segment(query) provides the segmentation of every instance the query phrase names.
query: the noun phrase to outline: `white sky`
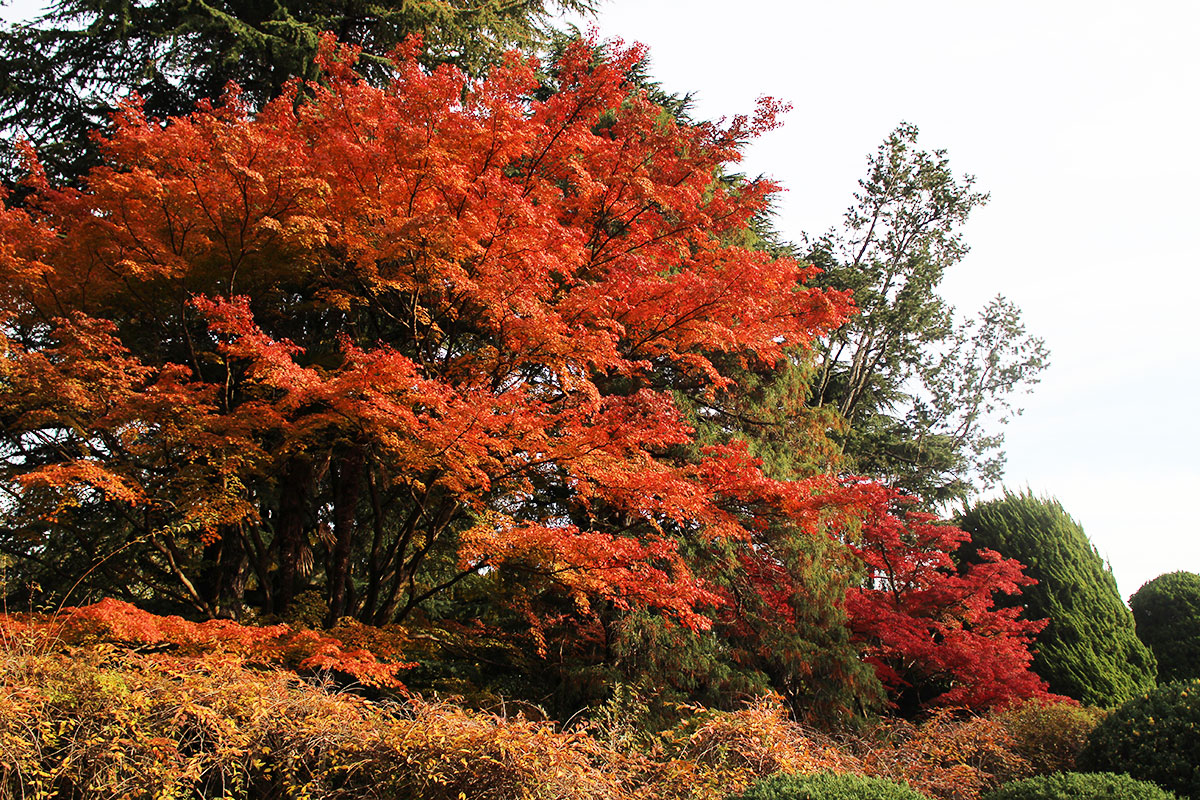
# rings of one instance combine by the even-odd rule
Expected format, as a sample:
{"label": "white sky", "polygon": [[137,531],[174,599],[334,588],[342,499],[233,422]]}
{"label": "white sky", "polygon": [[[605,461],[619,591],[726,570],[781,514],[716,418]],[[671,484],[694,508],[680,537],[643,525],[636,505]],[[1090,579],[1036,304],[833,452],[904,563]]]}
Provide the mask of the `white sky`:
{"label": "white sky", "polygon": [[1057,497],[1111,563],[1123,597],[1163,572],[1200,569],[1200,424],[1196,412],[1200,381],[1198,233],[1200,226],[1200,5],[1190,0],[1134,2],[1042,0],[842,0],[836,2],[607,0],[596,24],[601,35],[649,45],[653,75],[669,91],[696,93],[695,117],[713,118],[751,111],[758,95],[773,95],[794,104],[783,128],[753,145],[744,166],[749,174],[765,173],[785,185],[778,226],[792,237],[837,225],[871,153],[900,120],[918,124],[924,148],[946,148],[954,171],[972,173],[993,198],[964,229],[973,252],[946,277],[944,296],[968,314],[1000,292],[1022,307],[1028,331],[1047,339],[1053,362],[1007,432],[1007,486]]}
{"label": "white sky", "polygon": [[[954,171],[974,174],[993,200],[975,213],[965,232],[973,251],[944,282],[945,296],[968,314],[999,292],[1020,305],[1029,331],[1048,340],[1053,363],[1008,430],[1008,486],[1056,496],[1082,525],[1112,567],[1125,598],[1147,580],[1172,570],[1200,570],[1200,428],[1196,399],[1200,385],[1198,222],[1200,215],[1200,4],[1190,0],[838,0],[713,2],[709,0],[603,0],[597,26],[602,36],[642,42],[651,48],[652,74],[670,91],[696,93],[696,117],[713,118],[751,111],[758,95],[774,95],[795,105],[783,129],[754,144],[743,167],[750,174],[766,173],[786,186],[778,222],[783,233],[820,232],[838,223],[869,155],[900,120],[920,125],[922,146],[947,149]],[[24,17],[41,2],[19,0],[0,10],[4,20]]]}

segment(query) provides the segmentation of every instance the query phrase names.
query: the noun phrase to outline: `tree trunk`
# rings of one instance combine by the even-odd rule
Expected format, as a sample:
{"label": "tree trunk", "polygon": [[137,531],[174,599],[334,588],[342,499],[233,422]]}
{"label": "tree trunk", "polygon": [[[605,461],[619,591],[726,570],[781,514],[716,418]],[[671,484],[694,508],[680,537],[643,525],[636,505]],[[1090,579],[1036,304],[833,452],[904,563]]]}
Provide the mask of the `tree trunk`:
{"label": "tree trunk", "polygon": [[241,533],[236,526],[221,526],[219,539],[204,546],[202,558],[203,562],[198,589],[212,616],[238,618],[242,612],[249,560],[245,550]]}
{"label": "tree trunk", "polygon": [[328,574],[330,598],[327,624],[332,625],[347,613],[349,568],[356,529],[357,508],[361,490],[364,455],[361,447],[354,447],[340,453],[336,458],[332,474],[333,504],[333,530],[334,542],[328,568]]}
{"label": "tree trunk", "polygon": [[279,614],[286,613],[295,595],[299,560],[308,520],[313,474],[312,464],[303,457],[291,457],[285,465],[280,480],[279,513],[277,532],[279,566],[275,595],[274,611]]}

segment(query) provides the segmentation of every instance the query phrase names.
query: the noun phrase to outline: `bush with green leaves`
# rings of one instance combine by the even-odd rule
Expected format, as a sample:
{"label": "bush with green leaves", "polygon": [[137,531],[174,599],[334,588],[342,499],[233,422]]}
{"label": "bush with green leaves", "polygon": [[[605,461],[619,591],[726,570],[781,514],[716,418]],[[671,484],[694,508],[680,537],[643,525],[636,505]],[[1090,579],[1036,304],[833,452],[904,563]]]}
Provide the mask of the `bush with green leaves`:
{"label": "bush with green leaves", "polygon": [[1032,670],[1049,683],[1049,691],[1072,698],[1088,706],[1113,708],[1155,685],[1156,668],[1154,656],[1136,636],[1133,617],[1123,602],[1111,570],[1080,526],[1055,499],[1037,497],[1027,492],[975,504],[963,515],[959,526],[973,537],[956,554],[961,570],[982,560],[979,550],[989,549],[1026,564],[1026,573],[1038,583],[1024,588],[1020,596],[1001,601],[1026,607],[1026,619],[1048,618],[1050,624],[1036,637]]}
{"label": "bush with green leaves", "polygon": [[901,783],[883,779],[828,772],[804,775],[778,773],[755,783],[736,800],[926,800],[926,796]]}
{"label": "bush with green leaves", "polygon": [[1154,654],[1158,663],[1158,679],[1163,683],[1200,678],[1200,574],[1182,571],[1163,574],[1145,584],[1129,599],[1138,637]]}
{"label": "bush with green leaves", "polygon": [[1176,795],[1150,782],[1137,780],[1127,775],[1108,773],[1082,773],[1068,772],[1035,777],[1009,783],[983,796],[981,800],[1175,800]]}
{"label": "bush with green leaves", "polygon": [[1149,780],[1182,796],[1200,798],[1200,679],[1163,685],[1124,704],[1110,715],[1093,730],[1077,761],[1080,768],[1091,771],[1121,772],[1143,780]]}

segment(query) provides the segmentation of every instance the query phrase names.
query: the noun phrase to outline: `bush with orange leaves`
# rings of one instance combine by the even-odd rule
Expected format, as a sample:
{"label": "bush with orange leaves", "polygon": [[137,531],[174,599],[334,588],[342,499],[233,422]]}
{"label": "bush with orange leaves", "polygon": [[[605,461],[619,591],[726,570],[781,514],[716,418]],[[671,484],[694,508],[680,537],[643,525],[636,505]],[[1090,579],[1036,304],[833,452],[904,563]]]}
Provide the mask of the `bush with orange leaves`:
{"label": "bush with orange leaves", "polygon": [[[898,780],[940,800],[977,800],[980,793],[1004,782],[1068,763],[1094,713],[1068,707],[1028,706],[985,718],[942,709],[920,724],[893,721],[858,739],[837,741],[792,721],[779,698],[761,698],[734,712],[685,707],[686,720],[661,735],[642,728],[635,698],[623,700],[605,729],[603,715],[574,731],[559,731],[551,724],[470,711],[447,703],[375,702],[319,682],[322,669],[369,679],[392,676],[401,665],[403,632],[364,628],[305,633],[282,626],[258,628],[157,617],[111,601],[53,617],[0,618],[0,797],[146,800],[291,797],[321,800],[420,797],[426,800],[558,800],[721,800],[774,773],[846,772]],[[383,663],[362,645],[386,651]]]}
{"label": "bush with orange leaves", "polygon": [[899,720],[883,724],[858,744],[863,771],[866,775],[903,781],[924,794],[943,800],[977,800],[981,793],[1008,781],[1032,774],[1031,764],[1016,750],[1016,738],[994,717],[973,715],[952,709],[940,709],[919,724]]}
{"label": "bush with orange leaves", "polygon": [[68,797],[80,800],[301,797],[316,800],[417,797],[427,800],[489,800],[583,798],[590,800],[618,800],[634,796],[622,773],[604,769],[608,756],[597,742],[582,734],[558,733],[548,726],[414,701],[379,704],[302,681],[285,671],[251,669],[227,657],[155,658],[100,646],[45,653],[8,651],[0,660],[0,796],[45,800]]}
{"label": "bush with orange leaves", "polygon": [[[220,654],[260,666],[280,667],[307,674],[337,672],[368,685],[402,690],[398,674],[413,665],[397,657],[398,647],[379,649],[384,637],[379,628],[369,642],[377,649],[368,651],[358,644],[364,640],[358,625],[350,624],[324,632],[292,628],[285,624],[262,626],[243,625],[221,618],[198,623],[175,616],[156,615],[116,599],[105,599],[91,605],[63,609],[55,614],[0,614],[0,641],[21,643],[31,648],[112,643],[135,649],[191,656]],[[383,652],[390,657],[382,662],[374,653]]]}
{"label": "bush with orange leaves", "polygon": [[881,726],[857,746],[865,774],[903,780],[926,794],[944,800],[972,800],[1001,784],[1031,776],[1071,770],[1088,733],[1105,713],[1069,702],[1051,703],[1035,700],[990,715],[978,716],[950,709],[939,710],[918,725],[899,720]]}
{"label": "bush with orange leaves", "polygon": [[823,771],[860,772],[858,760],[827,737],[790,719],[785,706],[777,696],[756,699],[740,710],[727,712],[698,709],[695,719],[672,737],[678,744],[680,758],[719,772],[729,791],[742,791],[759,778],[779,772],[804,774]]}
{"label": "bush with orange leaves", "polygon": [[341,779],[334,764],[355,762],[344,758],[349,745],[369,740],[365,703],[354,697],[323,692],[282,671],[252,671],[229,657],[169,658],[143,656],[101,645],[58,652],[8,651],[0,661],[0,761],[5,767],[0,795],[27,798],[81,798],[268,797],[285,790],[300,793]]}

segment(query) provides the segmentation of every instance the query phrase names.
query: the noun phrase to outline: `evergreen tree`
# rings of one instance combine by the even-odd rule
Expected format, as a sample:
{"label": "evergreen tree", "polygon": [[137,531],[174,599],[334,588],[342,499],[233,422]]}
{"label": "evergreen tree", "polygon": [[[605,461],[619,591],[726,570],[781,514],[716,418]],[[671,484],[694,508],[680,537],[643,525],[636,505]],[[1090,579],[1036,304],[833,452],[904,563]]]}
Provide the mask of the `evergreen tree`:
{"label": "evergreen tree", "polygon": [[[730,602],[714,628],[736,665],[763,674],[771,688],[785,697],[796,716],[824,724],[845,724],[851,717],[878,709],[884,699],[883,687],[870,665],[861,660],[863,645],[852,638],[846,607],[847,591],[863,579],[863,565],[837,537],[814,534],[763,507],[754,511],[760,524],[753,542],[706,554],[710,580],[727,592]],[[764,474],[779,481],[797,481],[834,473],[840,457],[827,432],[838,425],[829,409],[806,407],[805,399],[812,372],[811,354],[797,349],[775,365],[749,365],[727,357],[716,362],[724,375],[733,381],[728,390],[706,396],[695,392],[683,400],[701,445],[744,441],[750,454],[761,461]],[[771,252],[776,247],[769,239],[756,245]]]}
{"label": "evergreen tree", "polygon": [[1133,617],[1120,598],[1114,576],[1079,524],[1068,515],[1057,500],[1006,492],[1002,498],[976,504],[964,513],[960,526],[972,536],[957,552],[961,567],[982,561],[980,553],[987,548],[1024,563],[1037,584],[1026,588],[1019,601],[1027,608],[1026,616],[1032,619],[1049,618],[1049,624],[1037,638],[1033,669],[1049,683],[1050,691],[1072,697],[1088,705],[1114,707],[1154,685],[1155,657],[1135,636]]}
{"label": "evergreen tree", "polygon": [[544,42],[549,18],[555,10],[591,11],[590,0],[386,0],[382,3],[281,0],[222,0],[218,2],[163,0],[135,3],[112,0],[57,0],[40,19],[0,29],[0,126],[7,141],[7,168],[13,170],[12,142],[25,138],[34,143],[49,173],[78,177],[97,159],[90,132],[106,125],[117,101],[136,91],[144,99],[147,114],[161,118],[189,113],[199,100],[219,98],[230,80],[241,86],[243,100],[256,109],[280,93],[284,83],[292,77],[317,78],[315,62],[320,35],[327,31],[364,51],[357,67],[376,80],[387,72],[387,54],[410,34],[422,34],[427,64],[451,62],[478,76],[508,48]]}
{"label": "evergreen tree", "polygon": [[975,189],[973,176],[956,177],[943,150],[920,150],[916,125],[901,124],[869,160],[869,168],[840,231],[832,231],[812,241],[807,258],[823,270],[817,284],[851,292],[859,312],[819,346],[811,403],[835,409],[847,423],[841,442],[852,472],[879,478],[934,507],[968,496],[972,475],[986,487],[1000,478],[1003,465],[1002,434],[994,429],[1016,412],[1009,398],[1018,390],[1032,386],[1049,361],[1043,341],[1025,334],[1018,307],[1001,297],[994,298],[973,320],[955,322],[953,310],[937,292],[945,273],[969,252],[961,231],[972,210],[989,198]]}
{"label": "evergreen tree", "polygon": [[1159,681],[1162,683],[1200,678],[1200,575],[1190,572],[1178,571],[1162,575],[1145,584],[1131,597],[1130,602],[1138,637],[1154,654],[1157,660]]}

